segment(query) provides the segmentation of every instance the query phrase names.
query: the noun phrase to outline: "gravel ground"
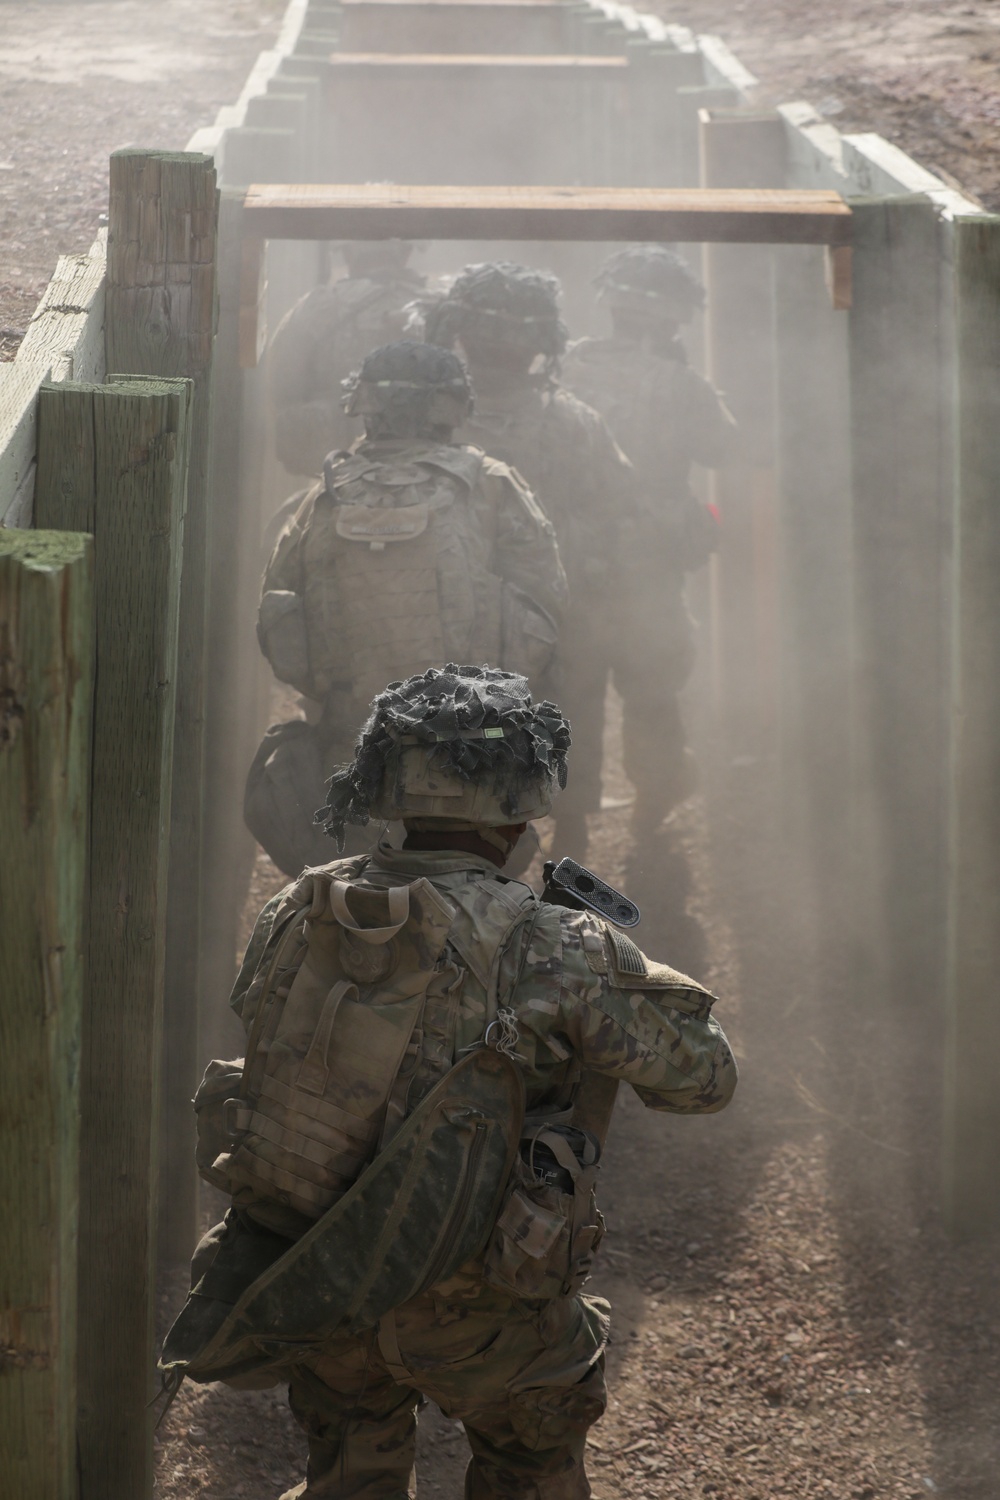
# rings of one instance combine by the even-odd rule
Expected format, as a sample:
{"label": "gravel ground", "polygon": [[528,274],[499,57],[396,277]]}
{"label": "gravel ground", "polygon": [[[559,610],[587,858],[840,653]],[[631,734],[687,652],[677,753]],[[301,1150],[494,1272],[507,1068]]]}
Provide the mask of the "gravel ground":
{"label": "gravel ground", "polygon": [[[858,1000],[813,935],[807,884],[786,857],[769,768],[715,764],[704,746],[709,791],[676,818],[655,863],[628,845],[626,809],[611,807],[593,822],[590,862],[645,903],[644,945],[707,980],[722,996],[718,1013],[738,1044],[744,1075],[734,1107],[720,1118],[673,1120],[647,1115],[628,1097],[617,1114],[606,1160],[604,1207],[612,1227],[593,1288],[615,1300],[612,1402],[590,1445],[597,1500],[799,1498],[996,1500],[1000,1467],[998,1241],[949,1245],[936,1208],[940,1042],[933,1019],[887,1014]],[[252,60],[273,35],[282,6],[262,0],[0,0],[0,79],[5,103],[0,150],[0,352],[10,358],[58,255],[87,248],[105,210],[107,153],[125,143],[177,148],[238,93]],[[995,3],[929,5],[920,0],[842,0],[836,9],[807,0],[677,0],[666,18],[720,32],[762,80],[762,99],[809,98],[843,130],[878,130],[991,206],[1000,202],[996,68],[1000,23]],[[302,1444],[277,1391],[251,1395],[185,1388],[157,1436],[157,1494],[173,1500],[272,1500],[302,1474]],[[464,1458],[463,1435],[431,1408],[421,1420],[421,1494],[457,1500]],[[261,859],[247,907],[256,912],[279,878]],[[182,1270],[165,1276],[161,1304],[165,1319],[181,1298]],[[606,788],[613,802],[626,790],[617,771]]]}
{"label": "gravel ground", "polygon": [[759,102],[780,103],[805,98],[843,132],[878,132],[993,212],[1000,208],[1000,9],[994,0],[841,0],[834,6],[823,0],[648,0],[647,9],[699,32],[717,32],[760,80]]}

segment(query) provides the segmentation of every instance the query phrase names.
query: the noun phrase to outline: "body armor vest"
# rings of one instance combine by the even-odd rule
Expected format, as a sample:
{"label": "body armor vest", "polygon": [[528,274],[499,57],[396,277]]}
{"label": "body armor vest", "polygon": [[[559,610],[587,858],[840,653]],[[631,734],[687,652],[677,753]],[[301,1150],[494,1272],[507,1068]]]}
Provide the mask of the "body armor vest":
{"label": "body armor vest", "polygon": [[233,1144],[217,1156],[205,1176],[231,1193],[235,1205],[267,1228],[296,1237],[342,1197],[415,1106],[456,1063],[458,996],[481,1017],[483,1037],[497,1015],[496,978],[502,951],[514,929],[530,916],[536,898],[523,886],[490,880],[485,904],[482,882],[459,884],[445,896],[427,880],[383,888],[323,870],[307,872],[289,895],[289,910],[275,918],[284,927],[256,996],[238,1095],[222,1105],[223,1129]]}
{"label": "body armor vest", "polygon": [[482,455],[474,450],[426,445],[404,455],[336,454],[327,461],[324,487],[316,497],[304,549],[305,623],[314,695],[323,698],[333,685],[346,686],[362,709],[387,682],[415,674],[449,659],[498,660],[501,647],[501,580],[489,567],[491,543],[471,502],[482,469]]}

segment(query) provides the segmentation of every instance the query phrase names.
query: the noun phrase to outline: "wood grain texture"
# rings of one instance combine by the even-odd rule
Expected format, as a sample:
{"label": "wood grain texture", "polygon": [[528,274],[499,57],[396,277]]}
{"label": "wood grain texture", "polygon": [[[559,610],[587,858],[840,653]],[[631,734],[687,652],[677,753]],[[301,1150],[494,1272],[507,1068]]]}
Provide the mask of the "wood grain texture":
{"label": "wood grain texture", "polygon": [[851,413],[854,688],[853,722],[859,863],[855,885],[861,907],[876,923],[865,961],[878,993],[896,999],[913,1019],[937,1016],[943,982],[945,886],[945,790],[948,653],[946,622],[951,456],[947,428],[951,392],[941,388],[945,356],[941,303],[942,226],[936,208],[923,196],[857,204],[853,307],[849,321]]}
{"label": "wood grain texture", "polygon": [[142,376],[189,377],[193,382],[187,494],[184,520],[173,759],[174,769],[167,906],[160,1242],[160,1255],[167,1260],[187,1259],[197,1239],[197,1180],[194,1165],[194,1122],[190,1103],[199,1075],[198,1039],[201,872],[204,777],[205,670],[208,552],[210,389],[215,326],[218,195],[212,159],[198,154],[126,150],[112,155],[106,336],[108,369]]}
{"label": "wood grain texture", "polygon": [[951,1229],[960,1236],[981,1233],[1000,1225],[1000,1182],[996,1170],[996,1144],[1000,1136],[1000,1093],[995,1084],[1000,1046],[1000,1006],[997,1002],[997,975],[1000,970],[1000,757],[1000,506],[1000,451],[996,439],[997,412],[1000,408],[1000,217],[957,219],[950,234],[956,304],[955,398],[957,403],[953,644],[951,884],[945,1111],[945,1210]]}
{"label": "wood grain texture", "polygon": [[696,243],[850,243],[851,210],[837,192],[756,189],[403,186],[367,183],[363,184],[252,184],[245,195],[245,233],[262,238],[374,238],[394,236],[439,239],[655,240]]}
{"label": "wood grain texture", "polygon": [[168,839],[189,382],[152,381],[114,386],[49,385],[40,395],[37,512],[41,524],[90,531],[95,539],[96,675],[86,999],[81,1060],[79,1427],[80,1500],[143,1500],[151,1488],[151,1419],[145,1405],[151,1396],[156,1155],[161,1048]]}
{"label": "wood grain texture", "polygon": [[0,1018],[0,1286],[0,1445],[3,1493],[39,1500],[71,1500],[75,1493],[76,1236],[78,1201],[78,1070],[84,970],[83,942],[93,669],[92,550],[90,538],[72,533],[0,531],[0,828],[0,941],[5,979]]}

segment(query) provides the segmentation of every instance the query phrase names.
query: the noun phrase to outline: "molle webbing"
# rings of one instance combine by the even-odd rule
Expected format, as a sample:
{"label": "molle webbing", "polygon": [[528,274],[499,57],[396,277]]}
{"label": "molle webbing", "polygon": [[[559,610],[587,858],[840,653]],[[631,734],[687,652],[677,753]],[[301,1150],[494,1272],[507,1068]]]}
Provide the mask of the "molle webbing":
{"label": "molle webbing", "polygon": [[[235,1202],[271,1228],[289,1229],[288,1212],[315,1220],[351,1186],[379,1148],[390,1114],[393,1127],[403,1117],[408,1079],[417,1059],[415,1039],[429,981],[441,957],[454,912],[426,880],[388,890],[354,886],[315,872],[309,902],[290,931],[300,928],[298,969],[289,985],[270,984],[261,996],[247,1054],[241,1100],[229,1102],[229,1121],[237,1146],[216,1167],[228,1173]],[[294,941],[286,935],[281,950]],[[272,964],[273,979],[282,969]]]}

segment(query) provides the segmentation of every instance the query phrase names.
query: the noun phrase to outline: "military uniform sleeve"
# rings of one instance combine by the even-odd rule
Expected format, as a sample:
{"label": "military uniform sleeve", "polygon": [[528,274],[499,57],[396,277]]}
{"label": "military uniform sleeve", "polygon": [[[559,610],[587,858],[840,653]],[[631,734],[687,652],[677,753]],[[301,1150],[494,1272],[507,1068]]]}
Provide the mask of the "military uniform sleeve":
{"label": "military uniform sleeve", "polygon": [[567,602],[568,592],[566,578],[556,540],[554,528],[528,487],[515,471],[497,461],[486,460],[481,482],[490,495],[495,518],[495,569],[501,577],[522,589],[558,620]]}
{"label": "military uniform sleeve", "polygon": [[265,906],[257,919],[230,997],[230,1005],[248,1029],[252,1022],[256,998],[260,985],[254,986],[254,978],[262,978],[265,966],[264,959],[270,957],[270,947],[276,913],[291,888],[289,886],[272,898]]}
{"label": "military uniform sleeve", "polygon": [[737,1081],[737,1068],[730,1045],[710,1010],[714,997],[694,980],[646,958],[628,937],[588,914],[561,913],[561,985],[559,1024],[568,1043],[585,1070],[604,1074],[630,1084],[648,1108],[678,1113],[718,1112],[730,1101]]}

